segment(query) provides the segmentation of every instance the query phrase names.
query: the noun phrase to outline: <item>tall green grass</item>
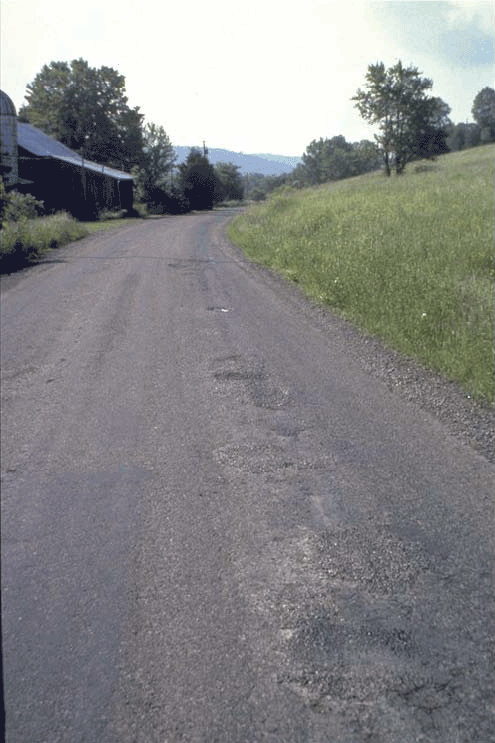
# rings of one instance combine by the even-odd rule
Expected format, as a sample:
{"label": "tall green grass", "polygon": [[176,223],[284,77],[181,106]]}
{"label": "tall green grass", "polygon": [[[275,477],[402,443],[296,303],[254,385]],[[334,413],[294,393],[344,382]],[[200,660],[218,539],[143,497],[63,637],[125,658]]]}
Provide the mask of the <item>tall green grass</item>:
{"label": "tall green grass", "polygon": [[486,146],[445,156],[434,163],[411,164],[405,176],[388,178],[375,173],[307,190],[282,192],[237,218],[230,227],[229,236],[254,260],[275,268],[301,285],[308,295],[330,306],[365,331],[378,336],[391,346],[460,383],[469,395],[494,402],[494,198],[495,146]]}
{"label": "tall green grass", "polygon": [[23,218],[18,221],[3,222],[0,232],[0,273],[14,270],[37,260],[49,249],[56,248],[83,237],[87,234],[87,230],[68,214],[61,212],[51,216],[29,219]]}

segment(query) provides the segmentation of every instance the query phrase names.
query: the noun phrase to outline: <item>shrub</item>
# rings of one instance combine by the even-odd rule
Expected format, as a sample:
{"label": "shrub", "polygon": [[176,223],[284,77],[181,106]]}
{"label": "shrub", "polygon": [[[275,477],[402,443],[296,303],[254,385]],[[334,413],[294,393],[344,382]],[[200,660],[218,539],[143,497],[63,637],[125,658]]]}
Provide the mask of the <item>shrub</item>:
{"label": "shrub", "polygon": [[42,201],[38,201],[30,194],[22,194],[15,190],[5,193],[2,197],[2,221],[12,221],[16,222],[22,219],[33,219],[42,214],[44,210],[44,205]]}
{"label": "shrub", "polygon": [[260,201],[264,201],[267,197],[267,195],[265,191],[264,191],[260,188],[254,188],[251,193],[250,195],[251,199],[258,202]]}
{"label": "shrub", "polygon": [[51,216],[32,219],[23,218],[16,222],[12,221],[3,223],[0,233],[0,272],[4,273],[15,270],[39,259],[43,253],[52,248],[56,248],[83,237],[87,234],[86,228],[66,213],[61,212]]}
{"label": "shrub", "polygon": [[148,210],[146,204],[141,202],[134,202],[133,205],[133,211],[137,216],[141,218],[145,218],[148,214]]}
{"label": "shrub", "polygon": [[185,214],[189,209],[189,203],[180,189],[174,186],[170,186],[167,188],[158,187],[147,190],[144,198],[144,202],[148,214],[158,215],[165,214]]}
{"label": "shrub", "polygon": [[106,221],[120,219],[124,218],[127,214],[127,209],[115,210],[108,210],[106,209],[99,212],[98,219],[100,221]]}

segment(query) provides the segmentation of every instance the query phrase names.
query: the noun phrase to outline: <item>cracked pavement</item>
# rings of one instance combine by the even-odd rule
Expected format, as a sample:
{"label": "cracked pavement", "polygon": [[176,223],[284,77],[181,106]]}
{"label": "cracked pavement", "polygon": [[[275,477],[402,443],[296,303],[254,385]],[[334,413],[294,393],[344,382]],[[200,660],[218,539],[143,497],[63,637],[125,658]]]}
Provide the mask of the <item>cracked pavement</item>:
{"label": "cracked pavement", "polygon": [[477,425],[474,438],[462,435],[414,396],[375,370],[395,364],[376,362],[376,351],[344,322],[305,300],[297,289],[265,269],[254,266],[225,238],[225,226],[235,209],[148,221],[94,236],[55,252],[45,263],[2,279],[2,602],[7,743],[201,743],[398,743],[494,743],[494,716],[493,465],[476,443],[490,439]]}

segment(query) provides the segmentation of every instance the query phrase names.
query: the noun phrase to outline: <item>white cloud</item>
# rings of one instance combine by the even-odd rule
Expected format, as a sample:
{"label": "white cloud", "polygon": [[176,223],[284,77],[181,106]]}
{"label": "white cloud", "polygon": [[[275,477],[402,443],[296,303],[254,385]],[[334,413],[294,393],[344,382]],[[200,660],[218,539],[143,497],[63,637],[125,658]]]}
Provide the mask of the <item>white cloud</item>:
{"label": "white cloud", "polygon": [[479,2],[479,0],[464,0],[464,2],[448,2],[447,20],[451,29],[462,29],[468,26],[473,26],[488,35],[493,36],[495,25],[495,6],[493,2]]}

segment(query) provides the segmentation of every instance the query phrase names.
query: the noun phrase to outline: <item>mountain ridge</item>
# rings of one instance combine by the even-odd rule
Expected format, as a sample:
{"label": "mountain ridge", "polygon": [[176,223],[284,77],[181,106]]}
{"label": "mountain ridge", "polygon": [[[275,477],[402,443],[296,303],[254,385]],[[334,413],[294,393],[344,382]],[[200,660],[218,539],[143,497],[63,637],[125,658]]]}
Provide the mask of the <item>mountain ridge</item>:
{"label": "mountain ridge", "polygon": [[[232,162],[240,167],[243,174],[252,173],[261,173],[265,175],[278,175],[291,172],[301,160],[301,158],[267,153],[257,153],[251,154],[219,148],[208,148],[208,157],[210,162],[214,165],[219,162]],[[175,146],[174,148],[177,154],[177,163],[184,162],[191,148],[188,146]],[[196,149],[203,149],[200,146]]]}

